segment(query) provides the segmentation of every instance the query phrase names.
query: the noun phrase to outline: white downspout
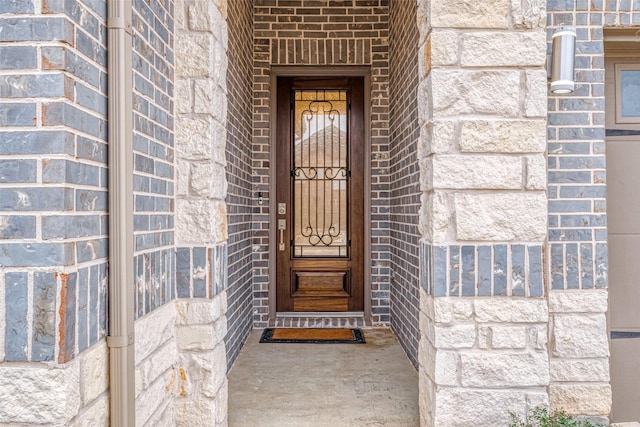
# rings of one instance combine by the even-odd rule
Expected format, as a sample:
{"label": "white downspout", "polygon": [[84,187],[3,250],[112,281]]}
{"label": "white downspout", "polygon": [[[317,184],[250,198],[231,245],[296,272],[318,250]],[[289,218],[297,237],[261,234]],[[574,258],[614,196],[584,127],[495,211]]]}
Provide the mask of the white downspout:
{"label": "white downspout", "polygon": [[135,369],[134,344],[133,209],[133,191],[132,68],[132,0],[108,0],[108,96],[109,180],[109,334],[107,341],[109,349],[110,405],[110,425],[118,427],[133,427],[135,423]]}

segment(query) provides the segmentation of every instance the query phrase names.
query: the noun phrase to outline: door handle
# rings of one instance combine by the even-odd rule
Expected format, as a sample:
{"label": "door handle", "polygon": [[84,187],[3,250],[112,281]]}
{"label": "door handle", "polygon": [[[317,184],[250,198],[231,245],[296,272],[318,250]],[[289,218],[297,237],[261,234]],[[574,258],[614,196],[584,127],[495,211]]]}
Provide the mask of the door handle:
{"label": "door handle", "polygon": [[279,248],[280,252],[285,250],[284,237],[284,232],[286,228],[286,219],[278,219],[278,229],[280,232],[280,239]]}

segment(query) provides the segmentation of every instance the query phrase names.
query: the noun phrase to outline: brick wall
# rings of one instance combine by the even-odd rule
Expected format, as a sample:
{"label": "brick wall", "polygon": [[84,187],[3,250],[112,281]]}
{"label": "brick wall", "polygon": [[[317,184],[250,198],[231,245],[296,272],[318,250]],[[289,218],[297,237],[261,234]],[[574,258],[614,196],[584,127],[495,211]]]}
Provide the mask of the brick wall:
{"label": "brick wall", "polygon": [[227,73],[228,99],[227,150],[226,148],[228,192],[227,199],[229,244],[228,289],[228,333],[226,339],[228,364],[230,368],[252,328],[253,314],[252,251],[252,217],[254,202],[252,168],[252,97],[253,3],[248,0],[229,2],[229,45],[228,52],[229,64]]}
{"label": "brick wall", "polygon": [[174,4],[172,0],[157,0],[150,4],[144,1],[135,0],[133,11],[134,44],[133,51],[134,165],[134,214],[135,258],[134,265],[136,318],[152,311],[175,297],[175,275],[174,226],[174,115],[172,98],[174,94],[174,24],[173,20]]}
{"label": "brick wall", "polygon": [[4,313],[0,335],[3,361],[56,361],[65,363],[107,334],[107,250],[106,51],[105,5],[100,3],[43,1],[41,5],[30,2],[3,2],[0,6],[0,117],[0,182],[2,254],[0,258],[3,294],[0,312]]}
{"label": "brick wall", "polygon": [[417,111],[419,74],[418,67],[418,36],[416,7],[391,1],[389,31],[389,88],[390,122],[389,183],[391,274],[391,293],[390,297],[391,325],[412,362],[417,366],[417,358],[419,335],[419,270],[415,268],[419,263],[418,255],[420,234],[418,230],[420,199],[420,176],[417,158],[417,149],[419,136],[418,115]]}
{"label": "brick wall", "polygon": [[389,323],[389,234],[388,179],[389,168],[388,149],[389,122],[388,111],[388,0],[346,0],[327,2],[308,0],[256,0],[254,12],[254,111],[253,124],[254,192],[263,191],[264,202],[254,215],[254,302],[255,306],[254,326],[265,327],[268,321],[269,255],[268,231],[269,225],[269,189],[270,117],[273,112],[270,107],[270,65],[308,65],[323,66],[352,65],[371,66],[371,221],[371,252],[372,321],[376,324]]}

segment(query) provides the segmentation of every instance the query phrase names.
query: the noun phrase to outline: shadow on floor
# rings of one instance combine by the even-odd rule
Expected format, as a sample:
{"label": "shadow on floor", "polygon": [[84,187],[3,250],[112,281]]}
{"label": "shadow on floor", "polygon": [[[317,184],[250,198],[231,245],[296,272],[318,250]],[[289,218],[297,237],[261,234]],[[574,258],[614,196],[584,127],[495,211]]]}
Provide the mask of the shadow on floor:
{"label": "shadow on floor", "polygon": [[229,374],[229,427],[310,426],[318,427],[363,426],[419,426],[418,401],[418,375],[391,331],[387,329],[364,329],[366,344],[259,344],[261,329],[253,331]]}

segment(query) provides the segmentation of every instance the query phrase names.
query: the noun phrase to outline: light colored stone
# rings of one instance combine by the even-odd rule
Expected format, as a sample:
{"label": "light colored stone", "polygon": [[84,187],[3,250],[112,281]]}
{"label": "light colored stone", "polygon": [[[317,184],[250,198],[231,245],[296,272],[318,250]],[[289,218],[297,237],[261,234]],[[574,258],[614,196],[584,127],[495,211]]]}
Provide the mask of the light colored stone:
{"label": "light colored stone", "polygon": [[221,385],[215,398],[216,405],[215,406],[215,417],[216,427],[227,427],[228,411],[228,381],[225,375],[222,385]]}
{"label": "light colored stone", "polygon": [[610,378],[609,373],[609,364],[608,359],[604,358],[600,359],[563,359],[551,358],[550,363],[550,373],[552,381],[561,382],[592,382],[596,381],[603,382],[609,382]]}
{"label": "light colored stone", "polygon": [[431,67],[455,65],[458,61],[458,33],[454,31],[439,30],[435,28],[430,35],[431,57]]}
{"label": "light colored stone", "polygon": [[199,325],[181,326],[176,329],[176,340],[178,347],[181,351],[208,350],[212,350],[215,346],[226,334],[226,318],[221,318],[211,325]]}
{"label": "light colored stone", "polygon": [[455,352],[437,350],[435,362],[435,384],[439,386],[455,386],[459,380],[457,380],[459,373],[459,354]]}
{"label": "light colored stone", "polygon": [[533,117],[546,118],[547,114],[547,73],[545,69],[537,69],[533,70],[525,70],[525,84],[524,111],[526,117]]}
{"label": "light colored stone", "polygon": [[434,425],[452,427],[487,426],[507,426],[510,420],[509,412],[522,413],[526,410],[526,393],[520,390],[494,390],[484,389],[480,390],[446,387],[440,387],[435,397],[436,403]]}
{"label": "light colored stone", "polygon": [[497,115],[504,117],[517,117],[519,113],[520,94],[518,90],[513,90],[520,87],[520,73],[516,70],[487,71],[434,68],[430,73],[433,104],[433,118],[480,114]]}
{"label": "light colored stone", "polygon": [[521,349],[526,347],[527,339],[527,329],[522,326],[510,326],[496,325],[490,327],[491,333],[491,347],[498,349]]}
{"label": "light colored stone", "polygon": [[208,31],[213,30],[215,24],[217,23],[212,15],[215,8],[211,1],[198,0],[193,3],[189,4],[188,9],[189,29],[195,31]]}
{"label": "light colored stone", "polygon": [[607,311],[608,305],[608,291],[604,289],[593,289],[589,290],[549,291],[549,310],[553,313],[603,313]]}
{"label": "light colored stone", "polygon": [[178,244],[212,244],[221,242],[227,240],[226,208],[224,202],[212,200],[190,199],[178,199],[176,202],[176,215],[179,220],[176,223],[176,240]]}
{"label": "light colored stone", "polygon": [[205,325],[213,323],[225,314],[227,308],[226,291],[223,291],[212,299],[205,301],[183,300],[181,299],[176,302],[177,317],[176,322],[177,325]]}
{"label": "light colored stone", "polygon": [[588,315],[585,314],[581,315],[553,315],[552,343],[552,354],[556,357],[578,358],[593,357],[605,357],[609,356],[609,350],[606,321],[606,316],[603,314],[594,314]]}
{"label": "light colored stone", "polygon": [[213,68],[213,35],[206,33],[178,33],[176,36],[176,44],[175,48],[176,58],[176,77],[209,77]]}
{"label": "light colored stone", "polygon": [[472,348],[476,341],[476,326],[472,324],[470,325],[436,326],[435,329],[435,345],[438,349],[443,348]]}
{"label": "light colored stone", "polygon": [[433,117],[433,104],[431,84],[431,73],[425,78],[421,80],[418,86],[418,113],[419,125],[421,126],[428,122],[431,122]]}
{"label": "light colored stone", "polygon": [[515,66],[544,66],[546,59],[546,48],[547,42],[544,28],[536,31],[522,32],[467,32],[463,35],[460,61],[462,67],[492,67]]}
{"label": "light colored stone", "polygon": [[523,323],[546,323],[549,319],[546,301],[535,299],[524,299],[488,297],[489,298],[475,299],[474,304],[475,313],[477,322]]}
{"label": "light colored stone", "polygon": [[188,160],[207,160],[212,158],[212,147],[215,140],[214,131],[214,125],[212,120],[207,118],[183,118],[177,119],[176,126],[176,150],[179,159]]}
{"label": "light colored stone", "polygon": [[172,386],[176,378],[174,370],[171,370],[153,382],[136,398],[135,423],[136,426],[144,426],[156,413],[164,411],[168,405],[173,405],[174,397],[174,389]]}
{"label": "light colored stone", "polygon": [[527,327],[528,341],[528,345],[533,348],[537,350],[547,350],[548,328],[548,324],[543,325],[535,325]]}
{"label": "light colored stone", "polygon": [[223,200],[225,198],[227,190],[227,183],[225,169],[219,165],[211,162],[195,162],[191,164],[190,185],[190,195]]}
{"label": "light colored stone", "polygon": [[442,154],[450,153],[456,151],[458,144],[458,140],[456,131],[457,125],[456,127],[457,120],[437,120],[433,125],[431,145],[431,149],[433,153]]}
{"label": "light colored stone", "polygon": [[532,155],[526,157],[526,190],[545,190],[547,187],[547,161],[544,155],[540,154],[541,155]]}
{"label": "light colored stone", "polygon": [[109,405],[109,398],[107,393],[101,396],[93,403],[83,409],[76,419],[73,424],[74,427],[108,427],[109,425],[110,410]]}
{"label": "light colored stone", "polygon": [[458,0],[432,0],[431,5],[430,16],[432,28],[444,27],[457,28],[500,28],[504,29],[508,28],[508,18],[510,11],[510,0],[478,0],[474,1]]}
{"label": "light colored stone", "polygon": [[514,387],[545,386],[550,383],[548,357],[546,352],[532,352],[518,353],[492,352],[486,351],[479,353],[464,352],[460,354],[461,372],[461,385],[468,387],[499,387],[503,388]]}
{"label": "light colored stone", "polygon": [[192,112],[192,81],[187,79],[176,79],[175,90],[175,103],[176,113],[181,114],[187,114]]}
{"label": "light colored stone", "polygon": [[530,28],[528,29],[539,27],[544,28],[546,21],[546,0],[511,0],[511,10],[512,20],[516,28]]}
{"label": "light colored stone", "polygon": [[549,387],[549,398],[552,408],[565,410],[568,414],[579,415],[606,415],[610,414],[612,399],[610,384],[551,384]]}
{"label": "light colored stone", "polygon": [[226,96],[219,86],[210,80],[206,79],[207,80],[196,80],[194,87],[194,112],[202,114],[211,114],[213,118],[222,121],[226,118],[226,107],[227,103]]}
{"label": "light colored stone", "polygon": [[521,189],[523,185],[522,166],[522,160],[517,157],[495,156],[461,155],[435,155],[433,159],[432,171],[433,175],[433,187],[440,189]]}
{"label": "light colored stone", "polygon": [[166,376],[168,372],[172,370],[178,359],[178,354],[175,342],[171,341],[158,349],[146,359],[138,364],[137,363],[136,370],[140,372],[137,376],[140,382],[141,387],[141,391],[145,390],[151,386],[151,384],[161,377]]}
{"label": "light colored stone", "polygon": [[454,319],[464,321],[472,319],[474,312],[473,301],[456,298],[451,298],[451,306],[452,312]]}
{"label": "light colored stone", "polygon": [[180,399],[176,403],[177,411],[176,427],[212,427],[212,422],[215,418],[215,403],[208,400],[195,400],[197,401]]}
{"label": "light colored stone", "polygon": [[78,359],[73,360],[63,366],[49,367],[42,365],[25,367],[13,366],[6,364],[0,367],[0,420],[10,425],[26,424],[33,425],[65,425],[77,415],[81,406],[80,385],[79,376],[80,372]]}
{"label": "light colored stone", "polygon": [[176,177],[176,196],[187,196],[189,193],[190,171],[191,164],[192,163],[178,159],[177,158],[175,171]]}
{"label": "light colored stone", "polygon": [[109,369],[108,348],[105,340],[102,340],[81,354],[80,361],[81,395],[83,404],[85,405],[92,401],[107,390],[109,385]]}
{"label": "light colored stone", "polygon": [[457,194],[455,198],[456,234],[458,240],[467,241],[495,241],[540,242],[546,240],[547,226],[547,200],[544,192],[524,192],[522,193],[468,194]]}
{"label": "light colored stone", "polygon": [[546,146],[546,122],[542,120],[514,120],[484,119],[482,120],[463,120],[461,125],[460,148],[462,152],[517,153],[544,153]]}
{"label": "light colored stone", "polygon": [[425,212],[427,216],[427,224],[431,235],[431,239],[434,244],[439,244],[449,242],[455,237],[454,220],[454,213],[455,211],[453,197],[442,191],[434,191],[429,193],[426,199]]}
{"label": "light colored stone", "polygon": [[135,325],[135,358],[136,364],[140,363],[168,342],[174,340],[174,331],[176,315],[175,306],[173,303],[169,303],[136,320]]}

